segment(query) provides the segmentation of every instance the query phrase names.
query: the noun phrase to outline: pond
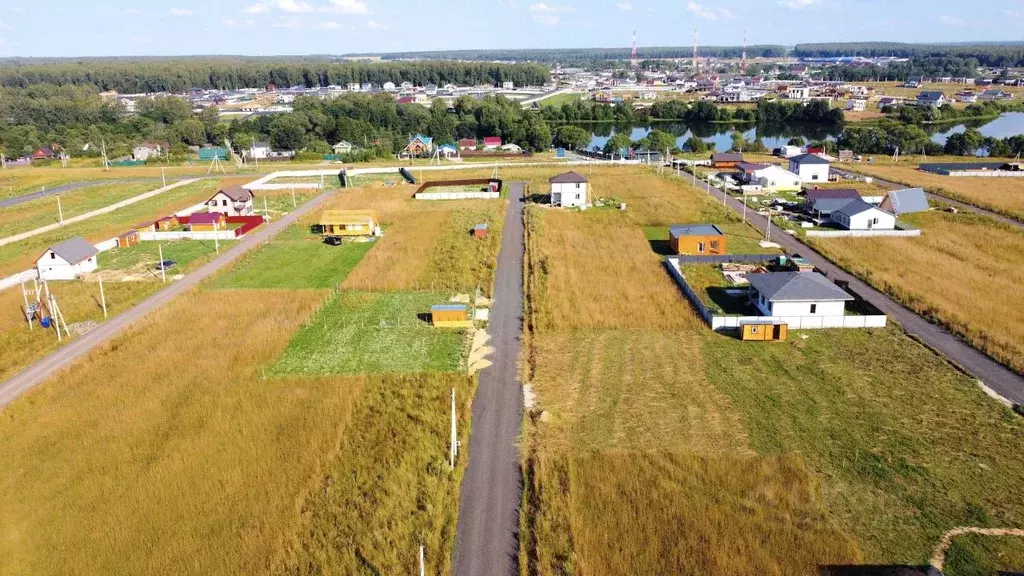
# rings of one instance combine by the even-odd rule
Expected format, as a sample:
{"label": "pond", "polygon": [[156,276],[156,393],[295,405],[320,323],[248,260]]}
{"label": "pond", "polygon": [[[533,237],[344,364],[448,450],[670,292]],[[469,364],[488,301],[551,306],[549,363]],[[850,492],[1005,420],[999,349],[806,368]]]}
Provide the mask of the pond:
{"label": "pond", "polygon": [[974,122],[967,122],[949,127],[944,127],[943,131],[932,134],[931,140],[944,146],[950,135],[964,132],[968,126],[978,129],[983,136],[1001,139],[1020,134],[1024,134],[1024,112],[1004,112],[997,118],[990,121]]}
{"label": "pond", "polygon": [[769,150],[786,145],[793,137],[801,137],[807,142],[818,140],[834,141],[842,131],[842,127],[824,127],[820,125],[801,125],[757,126],[751,124],[734,126],[726,124],[700,124],[690,125],[674,122],[661,122],[647,125],[618,125],[607,123],[579,124],[591,133],[591,141],[588,148],[602,148],[611,136],[618,133],[628,133],[631,139],[635,141],[644,137],[654,128],[671,134],[676,137],[677,146],[683,148],[685,142],[693,135],[712,143],[717,152],[727,151],[732,145],[732,134],[739,129],[747,142],[759,138]]}

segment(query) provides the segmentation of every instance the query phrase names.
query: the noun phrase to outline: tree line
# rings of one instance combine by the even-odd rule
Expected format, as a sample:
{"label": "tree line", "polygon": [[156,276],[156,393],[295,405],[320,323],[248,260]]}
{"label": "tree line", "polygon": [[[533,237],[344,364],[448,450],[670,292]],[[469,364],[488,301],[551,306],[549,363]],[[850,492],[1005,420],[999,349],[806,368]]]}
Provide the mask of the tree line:
{"label": "tree line", "polygon": [[946,77],[975,77],[978,72],[978,60],[971,58],[928,56],[905,62],[892,62],[886,65],[840,64],[823,69],[823,79],[855,82],[866,81],[903,81],[916,76],[927,78]]}
{"label": "tree line", "polygon": [[[614,61],[629,60],[631,56],[631,47],[615,48],[520,49],[468,50],[457,50],[385,53],[380,55],[384,60],[396,60],[419,59],[436,60],[541,62],[546,63],[578,64],[596,61]],[[638,57],[642,59],[692,58],[693,46],[683,47],[637,47]],[[709,46],[700,48],[700,57],[731,58],[739,58],[745,49],[741,46]],[[786,55],[787,51],[785,47],[780,45],[755,45],[746,47],[748,57],[778,58]],[[371,55],[367,54],[350,54],[354,57]]]}
{"label": "tree line", "polygon": [[310,59],[295,59],[210,57],[206,58],[172,59],[168,58],[55,60],[13,59],[0,61],[0,86],[25,88],[43,84],[60,86],[89,85],[104,91],[114,90],[120,93],[152,93],[161,92],[182,93],[189,90],[263,88],[271,84],[281,87],[302,86],[308,88],[369,82],[378,85],[391,81],[397,84],[407,81],[419,86],[452,84],[461,85],[496,85],[508,80],[519,86],[538,86],[550,81],[550,73],[546,67],[536,64],[512,64],[446,61],[365,63]]}
{"label": "tree line", "polygon": [[916,44],[892,42],[846,42],[842,43],[808,43],[796,45],[793,55],[801,58],[850,56],[916,58],[929,57],[950,57],[975,60],[981,66],[998,68],[1017,67],[1024,66],[1024,42],[968,44]]}

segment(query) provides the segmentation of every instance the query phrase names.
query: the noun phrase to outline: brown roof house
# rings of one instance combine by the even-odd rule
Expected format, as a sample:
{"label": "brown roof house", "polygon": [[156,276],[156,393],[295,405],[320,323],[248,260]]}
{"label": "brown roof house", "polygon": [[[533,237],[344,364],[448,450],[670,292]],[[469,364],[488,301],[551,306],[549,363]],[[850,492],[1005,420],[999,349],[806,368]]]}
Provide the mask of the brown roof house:
{"label": "brown roof house", "polygon": [[548,180],[551,185],[551,204],[555,206],[580,208],[585,209],[587,205],[588,180],[583,176],[573,171],[554,176]]}
{"label": "brown roof house", "polygon": [[254,214],[254,206],[253,208],[254,197],[253,192],[249,190],[236,185],[220,190],[211,198],[206,203],[209,212],[218,212],[228,216],[248,216]]}

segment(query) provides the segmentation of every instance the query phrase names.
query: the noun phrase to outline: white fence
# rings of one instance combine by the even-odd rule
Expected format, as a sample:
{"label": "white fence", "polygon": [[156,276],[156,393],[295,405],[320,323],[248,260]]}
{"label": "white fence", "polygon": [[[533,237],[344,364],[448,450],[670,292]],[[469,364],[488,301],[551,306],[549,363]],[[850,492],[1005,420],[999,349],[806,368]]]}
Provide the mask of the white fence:
{"label": "white fence", "polygon": [[96,249],[100,252],[104,252],[116,248],[118,245],[118,239],[115,237],[99,243],[94,245]]}
{"label": "white fence", "polygon": [[955,171],[942,174],[952,177],[1024,177],[1024,171]]}
{"label": "white fence", "polygon": [[501,196],[499,192],[423,192],[414,194],[415,199],[422,200],[454,200],[477,199],[497,199]]}
{"label": "white fence", "polygon": [[37,277],[37,270],[33,268],[13,275],[6,278],[0,279],[0,290],[4,290],[11,287],[16,286],[25,281],[29,281]]}
{"label": "white fence", "polygon": [[813,230],[808,230],[805,236],[812,237],[916,237],[921,235],[922,231],[918,229],[910,230]]}
{"label": "white fence", "polygon": [[211,231],[205,232],[190,232],[186,231],[164,232],[140,232],[140,240],[145,241],[167,241],[187,239],[192,240],[233,240],[237,239],[233,230],[213,232]]}
{"label": "white fence", "polygon": [[677,261],[666,257],[665,264],[670,274],[696,309],[700,315],[710,326],[715,331],[732,328],[738,328],[745,323],[763,323],[767,322],[787,324],[789,329],[863,328],[884,328],[887,324],[887,315],[824,316],[714,316],[688,284],[680,269]]}

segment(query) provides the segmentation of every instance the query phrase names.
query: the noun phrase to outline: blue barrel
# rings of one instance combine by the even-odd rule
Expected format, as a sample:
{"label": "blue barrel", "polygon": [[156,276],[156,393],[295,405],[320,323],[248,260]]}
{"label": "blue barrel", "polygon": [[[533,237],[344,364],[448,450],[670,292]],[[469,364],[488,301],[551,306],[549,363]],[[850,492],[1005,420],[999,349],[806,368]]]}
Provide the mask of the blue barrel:
{"label": "blue barrel", "polygon": [[51,319],[48,317],[44,317],[40,320],[40,324],[43,328],[47,329],[51,327]]}

